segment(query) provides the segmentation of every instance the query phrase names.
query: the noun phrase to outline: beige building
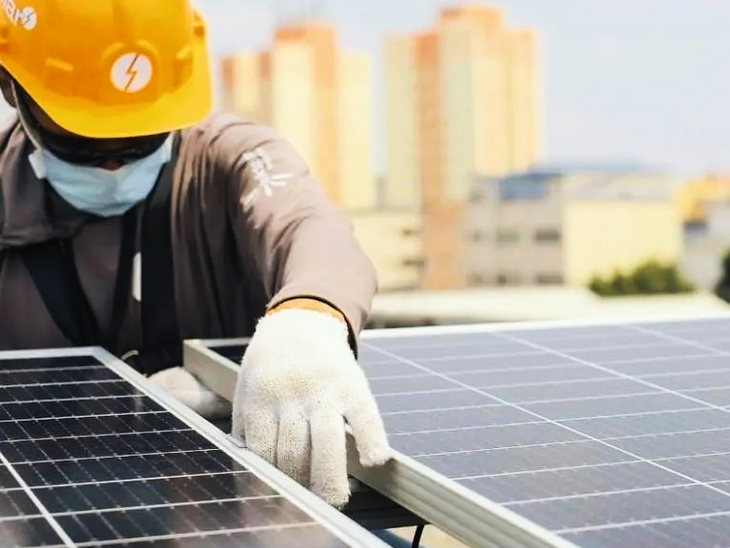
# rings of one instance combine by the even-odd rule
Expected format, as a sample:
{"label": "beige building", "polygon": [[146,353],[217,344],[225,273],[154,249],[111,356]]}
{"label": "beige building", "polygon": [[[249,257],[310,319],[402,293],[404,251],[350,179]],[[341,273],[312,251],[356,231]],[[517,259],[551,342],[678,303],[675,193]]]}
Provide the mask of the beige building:
{"label": "beige building", "polygon": [[421,232],[421,217],[417,212],[410,210],[374,210],[363,212],[355,212],[351,214],[354,233],[359,242],[372,261],[377,272],[380,292],[388,292],[396,290],[411,290],[420,288],[423,254]]}
{"label": "beige building", "polygon": [[376,187],[372,164],[371,73],[369,57],[364,52],[343,50],[338,47],[335,30],[327,24],[308,23],[302,25],[281,27],[276,31],[271,49],[263,52],[242,52],[222,59],[223,107],[250,119],[271,125],[291,141],[307,161],[330,197],[346,210],[360,210],[375,207]]}
{"label": "beige building", "polygon": [[420,208],[424,217],[424,245],[426,260],[423,283],[425,288],[438,289],[464,286],[465,281],[456,266],[464,254],[459,233],[473,176],[501,176],[530,168],[541,158],[543,114],[540,52],[536,35],[531,31],[508,28],[501,10],[473,4],[443,9],[434,28],[420,33],[389,37],[385,44],[388,138],[385,202],[389,207]]}
{"label": "beige building", "polygon": [[682,211],[675,197],[681,181],[665,175],[641,172],[623,173],[579,172],[572,173],[550,172],[532,172],[523,175],[479,181],[470,205],[466,238],[468,248],[463,265],[470,284],[539,285],[564,284],[570,286],[586,286],[593,276],[608,276],[617,270],[629,270],[650,259],[679,263],[684,249]]}

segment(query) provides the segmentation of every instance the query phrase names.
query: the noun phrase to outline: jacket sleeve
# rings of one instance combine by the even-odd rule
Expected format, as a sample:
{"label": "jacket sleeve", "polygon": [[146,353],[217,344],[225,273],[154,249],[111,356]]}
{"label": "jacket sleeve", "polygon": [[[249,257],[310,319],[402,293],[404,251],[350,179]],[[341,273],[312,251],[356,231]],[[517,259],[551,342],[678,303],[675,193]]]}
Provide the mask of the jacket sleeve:
{"label": "jacket sleeve", "polygon": [[356,240],[349,219],[328,197],[301,156],[290,143],[270,128],[249,124],[229,128],[225,146],[230,164],[228,192],[231,218],[239,253],[245,269],[254,269],[267,293],[269,310],[287,300],[302,297],[320,300],[341,312],[349,323],[351,347],[357,353],[357,339],[366,322],[377,287],[376,274],[372,263]]}

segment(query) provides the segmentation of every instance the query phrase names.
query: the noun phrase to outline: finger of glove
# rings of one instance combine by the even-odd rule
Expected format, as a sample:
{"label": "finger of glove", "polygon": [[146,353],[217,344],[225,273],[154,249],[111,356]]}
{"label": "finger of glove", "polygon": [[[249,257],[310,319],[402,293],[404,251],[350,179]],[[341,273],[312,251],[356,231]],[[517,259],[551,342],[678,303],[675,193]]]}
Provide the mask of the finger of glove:
{"label": "finger of glove", "polygon": [[358,386],[355,391],[355,397],[351,399],[351,403],[346,410],[345,417],[351,428],[357,447],[361,464],[366,467],[378,466],[383,464],[391,458],[392,452],[388,442],[384,424],[375,400],[367,386],[364,389]]}
{"label": "finger of glove", "polygon": [[310,490],[334,507],[341,508],[347,504],[350,496],[350,489],[347,472],[347,459],[345,426],[343,417],[335,412],[321,412],[315,414],[311,419],[311,441],[312,445]]}
{"label": "finger of glove", "polygon": [[277,417],[273,412],[257,410],[243,413],[244,430],[242,438],[246,445],[247,449],[274,465],[276,460],[276,454],[278,430],[278,422]]}
{"label": "finger of glove", "polygon": [[276,454],[276,467],[302,485],[308,486],[309,480],[310,455],[311,449],[309,423],[303,414],[295,412],[288,412],[279,416],[278,436]]}
{"label": "finger of glove", "polygon": [[202,394],[197,407],[193,409],[203,417],[209,420],[221,419],[230,416],[231,412],[231,403],[209,390],[206,390],[206,392]]}

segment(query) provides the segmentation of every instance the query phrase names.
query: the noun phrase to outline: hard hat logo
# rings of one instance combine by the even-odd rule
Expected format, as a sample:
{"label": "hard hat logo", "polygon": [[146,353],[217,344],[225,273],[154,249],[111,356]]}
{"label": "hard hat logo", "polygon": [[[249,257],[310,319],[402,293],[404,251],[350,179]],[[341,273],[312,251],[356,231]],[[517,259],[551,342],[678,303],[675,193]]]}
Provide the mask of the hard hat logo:
{"label": "hard hat logo", "polygon": [[32,30],[35,28],[37,21],[37,17],[35,9],[31,7],[18,8],[13,0],[2,0],[3,9],[13,25],[18,25],[19,23],[27,30]]}
{"label": "hard hat logo", "polygon": [[35,10],[31,7],[27,7],[20,11],[21,17],[21,23],[26,30],[32,30],[35,28],[37,19]]}
{"label": "hard hat logo", "polygon": [[126,93],[135,93],[141,91],[148,85],[151,80],[153,71],[151,61],[147,56],[137,53],[127,53],[118,58],[114,63],[111,70],[111,80],[113,85],[118,89]]}

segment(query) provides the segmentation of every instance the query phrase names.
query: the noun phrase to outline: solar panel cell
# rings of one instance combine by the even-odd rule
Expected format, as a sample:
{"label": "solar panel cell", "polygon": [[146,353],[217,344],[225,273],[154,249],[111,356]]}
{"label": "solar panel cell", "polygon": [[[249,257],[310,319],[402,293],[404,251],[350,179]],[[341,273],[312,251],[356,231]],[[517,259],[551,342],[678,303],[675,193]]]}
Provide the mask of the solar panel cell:
{"label": "solar panel cell", "polygon": [[116,457],[37,462],[25,464],[16,464],[14,467],[31,487],[92,482],[107,482],[118,480],[139,479],[169,476],[216,473],[239,469],[236,464],[228,455],[210,451],[181,452],[176,451],[165,454],[155,453]]}
{"label": "solar panel cell", "polygon": [[31,518],[0,520],[0,537],[7,546],[22,548],[31,547],[58,548],[65,548],[67,547],[57,533],[45,519],[41,517]]}
{"label": "solar panel cell", "polygon": [[686,484],[687,480],[676,474],[645,462],[631,461],[622,463],[602,465],[590,465],[505,474],[461,480],[461,484],[468,487],[490,499],[500,503],[514,503],[582,495],[587,495],[637,489],[648,489]]}
{"label": "solar panel cell", "polygon": [[84,357],[78,360],[4,360],[0,359],[0,462],[0,545],[5,546],[48,546],[83,547],[127,544],[163,546],[286,546],[308,548],[345,546],[384,545],[361,530],[354,535],[368,539],[346,542],[322,526],[315,518],[235,459],[195,427],[174,414],[120,376],[116,369]]}
{"label": "solar panel cell", "polygon": [[25,492],[19,488],[16,490],[11,490],[0,492],[0,515],[10,517],[37,514],[37,509],[35,505]]}
{"label": "solar panel cell", "polygon": [[[370,332],[363,337],[360,361],[373,386],[393,446],[420,466],[407,461],[386,480],[360,469],[363,478],[390,495],[421,508],[428,517],[479,546],[491,546],[499,537],[507,546],[558,546],[564,539],[581,548],[730,548],[730,318],[704,320],[531,327],[475,326],[460,328]],[[482,528],[497,519],[492,501],[543,528],[534,530],[506,519],[493,528]],[[240,343],[203,345],[240,363]],[[473,499],[457,490],[457,486],[481,496],[481,515]],[[434,494],[434,500],[420,502],[426,492]],[[413,465],[413,475],[402,472]]]}

